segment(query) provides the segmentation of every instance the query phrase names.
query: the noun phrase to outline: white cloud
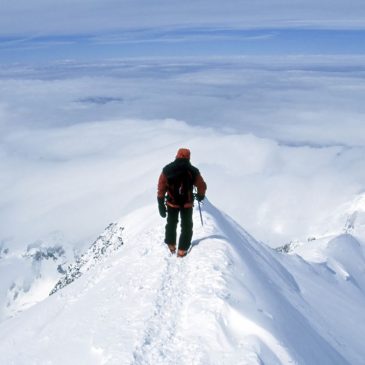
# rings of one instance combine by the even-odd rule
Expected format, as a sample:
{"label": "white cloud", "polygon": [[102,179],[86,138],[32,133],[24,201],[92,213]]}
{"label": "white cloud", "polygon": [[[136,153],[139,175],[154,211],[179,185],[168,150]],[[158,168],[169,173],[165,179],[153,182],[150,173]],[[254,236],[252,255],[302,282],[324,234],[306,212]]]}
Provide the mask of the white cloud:
{"label": "white cloud", "polygon": [[[2,173],[1,188],[3,193],[0,203],[2,220],[0,224],[2,235],[26,243],[53,230],[60,230],[73,241],[91,240],[109,222],[142,205],[155,202],[156,184],[162,166],[172,160],[179,145],[192,148],[193,163],[197,164],[207,181],[211,200],[234,217],[256,236],[273,244],[281,243],[292,238],[302,238],[320,231],[319,227],[326,221],[336,207],[352,198],[365,178],[364,173],[353,174],[352,166],[364,163],[359,155],[351,150],[344,150],[338,147],[321,148],[281,146],[272,141],[260,139],[251,135],[226,135],[198,127],[191,127],[171,121],[155,121],[122,121],[89,123],[68,127],[19,132],[9,136],[2,145],[2,157],[0,161]],[[352,159],[351,164],[344,166],[343,160]]]}
{"label": "white cloud", "polygon": [[228,41],[235,40],[251,42],[252,41],[265,41],[273,38],[278,35],[278,32],[259,32],[251,34],[246,34],[232,30],[228,31],[223,29],[195,29],[191,30],[183,29],[178,29],[176,30],[154,31],[150,30],[127,32],[128,31],[118,34],[105,34],[87,38],[89,42],[98,45],[120,45],[134,43],[176,43],[190,41],[190,42],[215,41]]}
{"label": "white cloud", "polygon": [[[9,237],[20,243],[26,243],[53,230],[61,230],[73,241],[92,239],[111,221],[131,210],[148,202],[154,203],[157,178],[163,165],[173,159],[177,148],[181,146],[191,147],[194,161],[208,180],[210,200],[229,213],[258,238],[276,244],[318,233],[330,218],[333,211],[365,188],[364,147],[364,127],[360,121],[363,110],[364,88],[360,66],[362,59],[291,59],[256,61],[251,59],[210,61],[197,60],[133,61],[115,61],[98,65],[64,64],[36,70],[18,67],[0,70],[0,130],[0,188],[2,192],[0,199],[0,238]],[[184,120],[190,125],[165,119],[169,117]],[[80,102],[80,100],[113,100],[109,102]]]}
{"label": "white cloud", "polygon": [[[209,60],[126,60],[85,64],[69,63],[44,67],[34,70],[17,68],[0,70],[1,111],[4,115],[2,124],[37,126],[71,125],[92,120],[108,120],[116,118],[158,119],[173,118],[193,124],[206,125],[256,135],[289,144],[332,145],[364,145],[365,133],[358,133],[363,127],[365,89],[363,79],[364,57],[285,57],[279,58],[252,58]],[[113,100],[104,104],[81,102],[86,100]]]}

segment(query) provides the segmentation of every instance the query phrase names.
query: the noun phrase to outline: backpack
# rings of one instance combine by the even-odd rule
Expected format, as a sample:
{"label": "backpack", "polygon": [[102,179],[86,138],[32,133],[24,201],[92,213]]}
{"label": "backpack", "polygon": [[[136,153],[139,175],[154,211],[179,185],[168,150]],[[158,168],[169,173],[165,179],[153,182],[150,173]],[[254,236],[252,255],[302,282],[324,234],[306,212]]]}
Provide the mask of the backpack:
{"label": "backpack", "polygon": [[167,176],[168,184],[168,191],[169,195],[168,199],[174,204],[176,204],[183,208],[186,203],[193,201],[192,196],[193,184],[194,178],[193,180],[193,175],[189,168],[185,167],[174,171]]}

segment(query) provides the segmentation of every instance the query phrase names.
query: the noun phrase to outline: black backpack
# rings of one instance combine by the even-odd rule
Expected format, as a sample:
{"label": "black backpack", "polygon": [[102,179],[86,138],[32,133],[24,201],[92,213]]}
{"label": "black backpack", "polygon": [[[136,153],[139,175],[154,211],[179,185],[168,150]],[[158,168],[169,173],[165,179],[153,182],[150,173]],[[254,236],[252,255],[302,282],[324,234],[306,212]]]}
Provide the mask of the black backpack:
{"label": "black backpack", "polygon": [[178,205],[182,207],[187,203],[193,201],[192,192],[194,179],[193,174],[190,170],[188,166],[182,166],[178,169],[174,169],[167,175],[168,187],[168,194],[169,192],[168,200],[172,203]]}

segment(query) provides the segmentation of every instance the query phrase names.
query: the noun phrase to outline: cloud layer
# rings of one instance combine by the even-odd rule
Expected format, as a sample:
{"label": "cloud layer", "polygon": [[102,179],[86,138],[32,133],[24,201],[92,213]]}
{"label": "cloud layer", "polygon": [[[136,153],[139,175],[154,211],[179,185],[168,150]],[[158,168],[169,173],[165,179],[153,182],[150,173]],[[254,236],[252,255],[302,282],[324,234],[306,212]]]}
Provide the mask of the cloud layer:
{"label": "cloud layer", "polygon": [[358,132],[362,129],[365,110],[364,66],[365,60],[364,56],[334,57],[325,56],[309,57],[259,57],[208,59],[117,60],[92,64],[68,62],[48,65],[37,68],[25,67],[0,67],[0,89],[2,97],[0,101],[0,128],[23,126],[47,126],[72,125],[77,123],[118,118],[153,119],[172,118],[185,121],[189,124],[207,126],[244,133],[253,133],[258,136],[273,139],[283,144],[334,145],[364,145],[364,134]]}
{"label": "cloud layer", "polygon": [[164,121],[119,120],[111,122],[87,123],[72,126],[16,132],[8,136],[2,144],[0,164],[2,169],[0,211],[2,217],[0,226],[3,237],[11,242],[24,244],[55,231],[62,231],[71,242],[85,243],[93,239],[107,224],[120,216],[146,204],[155,204],[157,179],[162,167],[173,159],[178,147],[186,146],[192,149],[192,160],[200,169],[208,183],[210,200],[235,218],[257,237],[275,246],[294,238],[305,239],[308,235],[318,235],[331,217],[331,212],[361,191],[365,177],[364,169],[358,169],[363,163],[364,148],[346,149],[339,147],[314,148],[281,146],[272,140],[263,139],[247,134],[227,134],[200,127],[194,127],[171,120]]}
{"label": "cloud layer", "polygon": [[23,244],[55,230],[61,230],[71,241],[84,243],[94,238],[110,221],[146,203],[155,203],[156,182],[162,166],[174,158],[177,147],[186,146],[192,148],[193,160],[208,180],[209,198],[257,237],[273,245],[323,232],[334,210],[365,189],[363,105],[364,93],[362,58],[288,58],[274,59],[169,60],[117,61],[95,64],[70,63],[50,65],[46,68],[4,67],[0,68],[0,165],[1,173],[0,222],[1,240]]}

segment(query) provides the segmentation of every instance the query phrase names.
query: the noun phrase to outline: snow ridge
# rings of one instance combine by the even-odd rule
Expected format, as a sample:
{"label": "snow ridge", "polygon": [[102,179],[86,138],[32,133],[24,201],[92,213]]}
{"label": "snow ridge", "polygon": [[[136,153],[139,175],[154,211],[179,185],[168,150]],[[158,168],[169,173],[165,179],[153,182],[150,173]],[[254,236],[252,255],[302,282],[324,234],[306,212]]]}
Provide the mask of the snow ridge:
{"label": "snow ridge", "polygon": [[0,325],[0,363],[24,365],[47,363],[54,365],[72,364],[109,365],[260,365],[264,364],[277,365],[362,365],[365,354],[363,343],[365,329],[358,323],[364,323],[365,290],[364,271],[365,256],[362,244],[348,235],[342,235],[332,242],[325,251],[329,258],[326,262],[315,263],[306,261],[300,256],[279,253],[258,242],[207,200],[203,206],[204,228],[200,224],[199,211],[194,211],[194,239],[189,253],[183,260],[170,254],[163,242],[164,221],[157,214],[155,206],[145,207],[109,226],[83,257],[83,265],[75,266],[74,282],[24,313]]}
{"label": "snow ridge", "polygon": [[116,223],[110,223],[103,233],[102,233],[84,254],[76,260],[76,262],[69,265],[64,276],[60,279],[50,293],[51,296],[59,290],[70,284],[84,273],[89,270],[113,252],[118,250],[123,244],[122,234],[123,228]]}

